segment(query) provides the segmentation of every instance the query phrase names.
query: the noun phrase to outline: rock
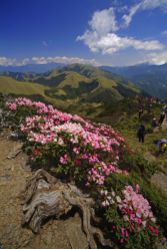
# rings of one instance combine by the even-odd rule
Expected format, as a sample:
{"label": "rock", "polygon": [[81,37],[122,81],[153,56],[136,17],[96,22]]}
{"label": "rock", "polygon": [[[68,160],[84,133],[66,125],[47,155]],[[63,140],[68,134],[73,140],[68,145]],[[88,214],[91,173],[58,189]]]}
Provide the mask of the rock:
{"label": "rock", "polygon": [[[9,153],[9,148],[13,148],[17,145],[19,146],[20,143],[11,141],[6,139],[8,132],[4,130],[0,137],[0,206],[0,249],[38,249],[36,248],[45,249],[88,249],[86,240],[84,232],[82,232],[82,227],[81,218],[77,216],[64,220],[65,219],[59,220],[52,219],[46,223],[44,225],[41,229],[39,234],[35,235],[31,230],[21,226],[22,212],[22,200],[20,197],[28,178],[33,175],[31,172],[27,172],[23,167],[27,158],[27,157],[24,153],[20,153],[17,157],[13,158],[13,160],[8,160],[7,157]],[[14,172],[11,171],[12,167],[14,167]],[[10,174],[10,181],[7,175]]]}
{"label": "rock", "polygon": [[163,131],[166,130],[167,130],[167,122],[166,117],[161,125],[161,127]]}
{"label": "rock", "polygon": [[158,187],[167,194],[167,175],[161,172],[158,172],[152,176],[151,181],[152,183]]}
{"label": "rock", "polygon": [[80,217],[79,216],[75,216],[75,217],[68,219],[65,223],[65,230],[70,243],[72,249],[78,249],[80,248],[85,249],[89,249],[89,246],[85,235],[82,230],[82,226]]}
{"label": "rock", "polygon": [[0,249],[4,249],[3,245],[0,243]]}
{"label": "rock", "polygon": [[160,243],[156,245],[156,249],[167,249],[167,243],[163,244],[160,244]]}
{"label": "rock", "polygon": [[13,149],[10,151],[7,157],[7,159],[11,159],[15,158],[18,154],[22,152],[22,150],[23,144],[21,143],[17,143],[19,144],[14,145]]}
{"label": "rock", "polygon": [[159,127],[157,125],[157,127],[153,129],[153,131],[154,133],[159,132]]}

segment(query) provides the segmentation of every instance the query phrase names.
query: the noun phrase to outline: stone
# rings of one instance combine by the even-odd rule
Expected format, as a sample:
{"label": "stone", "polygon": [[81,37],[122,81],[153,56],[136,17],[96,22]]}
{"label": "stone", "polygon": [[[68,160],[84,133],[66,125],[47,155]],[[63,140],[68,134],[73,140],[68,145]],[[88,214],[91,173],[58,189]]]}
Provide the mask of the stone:
{"label": "stone", "polygon": [[89,246],[85,235],[82,230],[82,226],[80,217],[78,216],[74,216],[76,217],[69,218],[65,223],[65,230],[70,243],[72,249],[78,249],[80,248],[85,249],[89,249]]}

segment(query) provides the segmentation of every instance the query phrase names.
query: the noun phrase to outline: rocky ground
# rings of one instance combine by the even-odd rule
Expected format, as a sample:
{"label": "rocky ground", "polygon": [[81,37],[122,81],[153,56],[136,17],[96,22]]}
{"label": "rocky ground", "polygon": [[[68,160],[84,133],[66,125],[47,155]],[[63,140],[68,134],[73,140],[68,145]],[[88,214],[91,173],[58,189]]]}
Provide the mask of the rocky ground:
{"label": "rocky ground", "polygon": [[[0,249],[76,249],[88,249],[89,247],[85,235],[82,230],[82,225],[80,216],[77,213],[68,218],[67,217],[63,220],[57,220],[51,219],[44,224],[39,234],[35,234],[28,228],[21,225],[23,216],[22,207],[23,200],[22,198],[22,194],[25,188],[26,182],[32,175],[32,172],[26,164],[27,160],[27,156],[21,150],[21,142],[9,140],[9,131],[6,130],[0,133]],[[167,189],[166,178],[163,173],[157,173],[152,179],[153,182],[162,189]],[[158,245],[157,248],[160,249],[165,247]]]}
{"label": "rocky ground", "polygon": [[[22,152],[19,153],[21,145],[21,143],[16,141],[12,141],[7,138],[10,132],[6,131],[0,132],[0,249],[38,249],[36,248],[45,249],[88,249],[87,241],[85,235],[82,231],[81,226],[81,221],[80,217],[77,213],[73,217],[63,220],[51,220],[46,223],[41,229],[39,234],[33,234],[32,231],[25,227],[24,228],[21,226],[22,216],[22,201],[21,194],[25,187],[26,181],[32,174],[28,167],[26,166],[27,156]],[[16,158],[14,154],[18,154]]]}

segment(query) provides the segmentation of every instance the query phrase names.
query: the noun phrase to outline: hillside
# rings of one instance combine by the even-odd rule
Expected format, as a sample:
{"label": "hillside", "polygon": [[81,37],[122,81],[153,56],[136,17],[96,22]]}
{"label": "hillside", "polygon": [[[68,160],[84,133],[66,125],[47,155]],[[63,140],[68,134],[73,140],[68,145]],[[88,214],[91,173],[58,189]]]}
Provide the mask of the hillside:
{"label": "hillside", "polygon": [[126,96],[134,96],[138,94],[142,93],[139,88],[129,81],[128,81],[123,78],[110,73],[104,71],[92,66],[76,64],[66,66],[62,67],[52,70],[47,73],[43,75],[38,76],[31,80],[38,83],[52,87],[51,90],[52,95],[54,94],[58,98],[63,98],[57,94],[58,90],[59,89],[63,90],[65,95],[67,99],[70,98],[72,99],[79,98],[89,102],[92,98],[95,102],[99,102],[99,98],[101,95],[101,102],[103,102],[104,96],[103,92],[108,91],[108,93],[111,98],[106,99],[109,101],[115,102],[120,100]]}
{"label": "hillside", "polygon": [[34,83],[18,81],[10,77],[4,76],[0,76],[0,92],[5,93],[19,94],[26,95],[39,95],[44,96],[44,91],[48,88],[44,86],[39,84],[34,84]]}
{"label": "hillside", "polygon": [[167,64],[162,65],[158,66],[154,65],[140,64],[142,65],[138,65],[129,67],[103,67],[101,68],[110,72],[118,74],[130,79],[131,80],[138,86],[142,89],[144,90],[151,95],[154,96],[165,99],[167,98]]}
{"label": "hillside", "polygon": [[[119,248],[124,249],[155,249],[164,248],[162,242],[167,230],[167,197],[158,184],[152,181],[152,176],[161,168],[150,160],[146,160],[144,155],[139,152],[137,142],[134,148],[128,140],[129,135],[124,137],[110,126],[103,123],[96,123],[80,116],[62,112],[50,105],[24,98],[12,99],[8,100],[8,96],[1,96],[0,102],[1,110],[1,137],[0,146],[5,148],[0,151],[0,156],[6,163],[1,162],[0,175],[3,183],[2,188],[7,194],[6,196],[0,191],[1,199],[0,207],[1,217],[0,226],[3,230],[4,237],[0,235],[0,244],[8,249],[17,247],[36,248],[37,244],[43,248],[52,248],[53,243],[62,248],[70,248],[79,249],[75,234],[84,245],[85,249]],[[137,102],[135,97],[133,104],[134,109],[126,110],[128,102],[122,102],[119,106],[119,115],[124,114],[126,122],[122,125],[113,121],[118,128],[131,133],[137,123],[135,110]],[[160,104],[155,103],[153,108],[159,112]],[[142,121],[148,122],[147,112],[145,112]],[[9,129],[3,128],[11,125],[14,132],[10,133]],[[20,200],[20,190],[26,185],[23,192]],[[11,233],[7,224],[7,218],[10,222]],[[132,117],[129,125],[127,116]],[[59,240],[60,233],[59,228],[63,239]],[[69,233],[68,225],[73,232]],[[81,219],[84,226],[80,227]],[[144,104],[148,99],[143,99]],[[10,145],[10,151],[7,150]]]}
{"label": "hillside", "polygon": [[[11,93],[29,95],[37,95],[42,96],[43,100],[51,103],[64,110],[69,110],[72,112],[81,112],[83,116],[90,115],[90,117],[106,112],[110,105],[122,100],[127,97],[132,98],[137,95],[143,95],[144,93],[130,81],[126,80],[122,77],[89,65],[72,64],[67,66],[59,67],[53,70],[40,74],[33,73],[5,72],[5,76],[1,76],[1,86],[0,91],[6,93]],[[7,84],[3,83],[3,79],[9,83]],[[9,76],[13,79],[9,80]]]}

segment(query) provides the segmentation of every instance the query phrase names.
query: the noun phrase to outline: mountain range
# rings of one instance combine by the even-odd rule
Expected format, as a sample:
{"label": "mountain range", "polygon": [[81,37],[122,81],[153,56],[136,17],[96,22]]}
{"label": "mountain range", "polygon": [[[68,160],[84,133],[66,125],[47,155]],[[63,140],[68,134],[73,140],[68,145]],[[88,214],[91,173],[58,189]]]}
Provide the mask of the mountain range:
{"label": "mountain range", "polygon": [[[97,78],[102,76],[102,70],[103,72],[103,79],[106,78],[112,79],[113,77],[117,78],[117,83],[119,78],[120,82],[124,84],[125,83],[130,81],[134,83],[135,85],[149,94],[163,99],[167,99],[167,64],[157,66],[157,65],[142,64],[133,66],[125,67],[118,67],[102,66],[98,68],[93,67],[89,65],[85,65],[77,64],[67,65],[59,63],[50,63],[46,64],[32,64],[21,66],[0,66],[0,75],[8,76],[20,81],[30,81],[37,82],[44,85],[55,86],[54,77],[56,82],[60,82],[64,76],[67,80],[71,80],[71,84],[73,84],[72,76],[72,72],[77,73],[85,77],[90,78]],[[73,78],[79,79],[78,75],[74,74]],[[86,79],[80,78],[81,81]],[[101,71],[101,73],[98,72]]]}
{"label": "mountain range", "polygon": [[110,67],[106,66],[101,67],[101,69],[117,74],[118,74],[125,78],[130,80],[135,84],[148,93],[153,96],[164,99],[167,99],[167,64],[159,65],[154,65],[142,64],[140,65],[133,66],[127,67]]}
{"label": "mountain range", "polygon": [[93,112],[98,115],[108,109],[112,105],[117,103],[128,97],[134,97],[137,95],[141,95],[146,94],[141,89],[129,80],[127,80],[123,77],[117,75],[89,65],[73,64],[72,65],[60,66],[44,73],[20,72],[7,72],[1,73],[0,80],[0,92],[11,93],[17,95],[29,95],[44,99],[62,109],[78,112],[86,115]]}

